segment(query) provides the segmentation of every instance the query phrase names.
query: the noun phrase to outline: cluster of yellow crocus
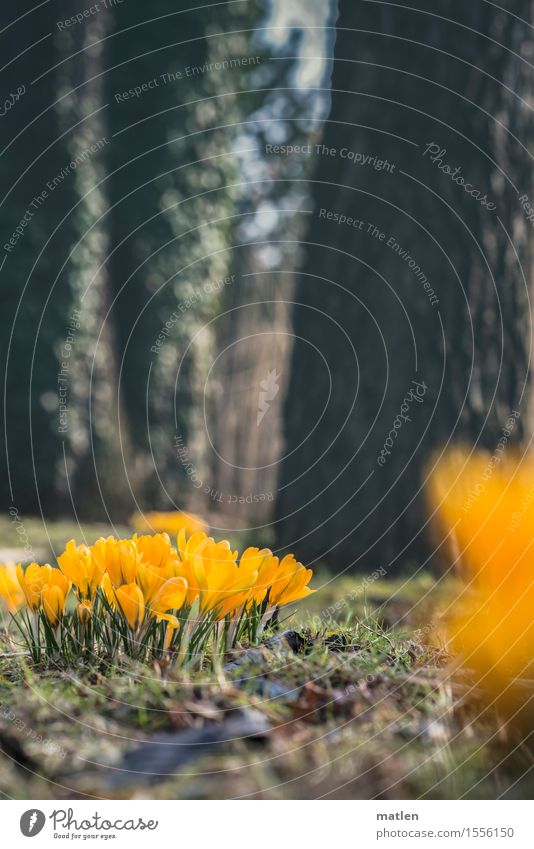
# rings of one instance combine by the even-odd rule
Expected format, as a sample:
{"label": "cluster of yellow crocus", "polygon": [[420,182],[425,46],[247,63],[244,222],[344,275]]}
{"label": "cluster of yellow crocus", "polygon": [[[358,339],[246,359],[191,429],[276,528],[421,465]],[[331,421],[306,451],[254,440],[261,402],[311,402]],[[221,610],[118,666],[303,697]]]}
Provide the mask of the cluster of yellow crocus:
{"label": "cluster of yellow crocus", "polygon": [[232,550],[227,540],[216,542],[201,531],[186,538],[185,532],[181,531],[178,536],[179,561],[178,574],[184,577],[188,586],[187,596],[190,604],[197,599],[202,612],[215,611],[219,619],[236,616],[241,609],[249,609],[254,604],[259,606],[266,602],[268,610],[302,599],[312,592],[308,585],[312,576],[312,571],[296,561],[294,555],[287,555],[281,561],[270,549],[246,548],[237,564],[238,552]]}
{"label": "cluster of yellow crocus", "polygon": [[478,682],[502,708],[517,710],[520,679],[531,679],[534,644],[534,555],[532,530],[534,518],[534,462],[532,458],[521,458],[510,449],[508,454],[481,452],[471,453],[456,448],[440,460],[430,478],[431,502],[448,542],[448,551],[463,582],[463,590],[450,607],[448,627],[452,647],[467,667],[475,671]]}
{"label": "cluster of yellow crocus", "polygon": [[16,567],[17,577],[28,607],[31,611],[36,612],[41,608],[52,627],[57,627],[64,613],[66,600],[70,590],[70,580],[58,569],[53,568],[48,564],[41,566],[36,563],[31,563],[24,572],[20,564]]}
{"label": "cluster of yellow crocus", "polygon": [[[198,633],[202,634],[202,647],[210,636],[235,638],[240,635],[253,639],[261,634],[261,628],[278,607],[303,598],[312,592],[308,585],[313,574],[290,554],[280,559],[268,549],[247,548],[240,557],[227,540],[217,541],[200,530],[188,535],[182,527],[174,547],[168,534],[134,535],[131,539],[100,538],[91,546],[70,541],[58,559],[58,568],[32,563],[24,570],[19,566],[9,572],[10,582],[0,580],[0,593],[13,613],[22,603],[36,618],[40,613],[47,627],[46,634],[60,647],[67,646],[71,652],[77,643],[96,649],[100,640],[116,647],[122,638],[127,651],[140,645],[145,654],[157,648],[168,650],[182,624],[195,645],[199,644]],[[39,626],[28,621],[32,639],[39,635]],[[61,639],[50,636],[61,627]],[[66,604],[72,589],[73,604]]]}

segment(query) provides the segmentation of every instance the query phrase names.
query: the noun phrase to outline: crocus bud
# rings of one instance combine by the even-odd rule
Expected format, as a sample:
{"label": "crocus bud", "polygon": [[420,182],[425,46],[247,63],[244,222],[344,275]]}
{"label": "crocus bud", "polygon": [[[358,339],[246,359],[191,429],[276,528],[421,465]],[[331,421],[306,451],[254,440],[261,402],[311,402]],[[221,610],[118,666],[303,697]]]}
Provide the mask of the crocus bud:
{"label": "crocus bud", "polygon": [[78,604],[77,609],[77,614],[79,622],[84,625],[88,623],[92,615],[92,606],[89,601],[85,601]]}

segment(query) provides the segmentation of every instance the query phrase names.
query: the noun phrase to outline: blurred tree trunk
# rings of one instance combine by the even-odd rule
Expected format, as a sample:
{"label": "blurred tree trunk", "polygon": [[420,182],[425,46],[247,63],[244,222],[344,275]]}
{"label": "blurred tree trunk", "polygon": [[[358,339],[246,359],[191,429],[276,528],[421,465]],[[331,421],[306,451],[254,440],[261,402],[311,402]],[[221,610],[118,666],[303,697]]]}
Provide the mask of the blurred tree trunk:
{"label": "blurred tree trunk", "polygon": [[63,437],[60,432],[58,382],[60,350],[67,333],[66,323],[73,301],[67,275],[59,273],[71,243],[61,222],[68,217],[75,198],[71,174],[62,181],[61,176],[71,160],[67,135],[61,137],[57,77],[53,67],[59,57],[54,48],[59,11],[56,4],[42,4],[35,8],[33,3],[22,2],[14,9],[4,4],[0,13],[0,39],[4,66],[0,76],[1,102],[11,101],[11,109],[1,110],[2,153],[0,157],[0,222],[2,242],[0,282],[2,289],[2,308],[0,316],[6,429],[0,466],[1,496],[4,504],[12,501],[20,510],[37,512],[42,508],[50,511],[59,508],[58,471],[63,462]]}
{"label": "blurred tree trunk", "polygon": [[[242,186],[237,205],[236,247],[232,255],[232,269],[235,279],[223,294],[222,312],[217,322],[217,356],[211,373],[216,387],[208,414],[212,447],[213,508],[225,516],[232,527],[253,526],[265,544],[272,544],[272,524],[283,446],[281,430],[293,340],[291,313],[294,291],[295,248],[301,238],[306,221],[297,211],[309,206],[309,187],[304,179],[309,173],[308,162],[290,157],[276,158],[269,154],[266,146],[281,138],[289,145],[303,145],[316,133],[317,119],[326,112],[328,100],[325,91],[294,86],[298,70],[299,38],[295,31],[285,44],[262,43],[264,56],[251,81],[243,80],[243,89],[247,88],[247,121],[240,131],[241,164],[240,173],[253,175],[253,179]],[[267,61],[276,53],[277,61]]]}
{"label": "blurred tree trunk", "polygon": [[421,563],[429,553],[421,486],[431,452],[451,438],[495,448],[512,410],[519,411],[510,439],[519,440],[531,432],[527,377],[530,342],[531,225],[517,197],[526,194],[532,203],[532,120],[531,101],[533,33],[520,19],[532,21],[532,2],[516,0],[503,11],[486,4],[438,1],[430,12],[420,0],[413,9],[351,0],[341,0],[337,28],[331,111],[316,158],[315,207],[295,299],[292,373],[285,409],[286,454],[277,509],[279,543],[297,549],[302,557],[327,561],[336,567],[389,565],[415,558]]}
{"label": "blurred tree trunk", "polygon": [[[76,57],[64,64],[58,73],[61,131],[73,128],[67,137],[71,158],[84,160],[72,176],[76,197],[69,223],[72,248],[65,271],[72,303],[70,316],[64,316],[67,327],[72,314],[77,321],[73,333],[72,353],[67,364],[69,419],[65,434],[64,492],[71,495],[74,509],[86,518],[114,521],[127,520],[129,486],[134,483],[134,467],[131,459],[128,418],[121,409],[118,379],[116,331],[110,316],[113,297],[108,259],[110,247],[107,189],[107,161],[112,141],[109,130],[109,107],[105,102],[106,44],[113,31],[113,19],[109,9],[102,8],[79,25],[62,32],[58,40],[61,54]],[[67,18],[87,8],[84,0],[76,0],[76,5],[64,1],[56,11],[60,18]]]}
{"label": "blurred tree trunk", "polygon": [[213,509],[226,516],[236,526],[271,521],[278,478],[279,460],[283,450],[281,431],[283,401],[287,384],[292,337],[290,306],[294,281],[291,273],[277,273],[262,268],[256,250],[245,245],[238,253],[240,273],[231,289],[227,289],[226,311],[219,322],[219,356],[216,361],[213,375],[218,387],[211,416],[214,449],[213,478],[216,483],[212,495]]}
{"label": "blurred tree trunk", "polygon": [[[246,42],[229,41],[223,30],[240,28],[237,8],[210,9],[208,29],[204,10],[178,10],[170,0],[160,0],[151,6],[150,21],[146,21],[146,9],[129,2],[113,10],[117,31],[109,46],[111,70],[105,79],[113,142],[109,151],[110,236],[113,246],[109,266],[114,292],[113,317],[118,330],[120,387],[131,430],[139,488],[135,494],[142,507],[166,508],[192,506],[202,510],[208,500],[203,489],[210,484],[207,464],[208,438],[205,422],[206,382],[213,355],[214,329],[210,321],[216,315],[229,265],[232,198],[231,183],[236,181],[231,158],[232,134],[216,128],[232,122],[235,72],[210,70],[210,62],[246,53]],[[201,489],[193,488],[177,448],[181,444],[188,453]]]}

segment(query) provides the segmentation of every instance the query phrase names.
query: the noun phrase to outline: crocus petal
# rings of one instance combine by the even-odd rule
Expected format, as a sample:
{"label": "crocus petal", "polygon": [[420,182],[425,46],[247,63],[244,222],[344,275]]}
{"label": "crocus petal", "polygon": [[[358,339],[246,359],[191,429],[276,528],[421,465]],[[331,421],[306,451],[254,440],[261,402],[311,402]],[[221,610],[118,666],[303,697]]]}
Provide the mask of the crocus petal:
{"label": "crocus petal", "polygon": [[124,616],[130,629],[136,631],[144,617],[145,607],[143,594],[139,587],[135,583],[119,586],[114,592],[116,600],[116,606]]}
{"label": "crocus petal", "polygon": [[42,600],[44,612],[50,624],[54,628],[57,626],[64,613],[65,598],[58,585],[45,585],[42,591]]}
{"label": "crocus petal", "polygon": [[187,591],[187,583],[183,577],[174,577],[166,581],[161,587],[154,598],[151,604],[151,610],[158,615],[172,609],[180,609],[184,602]]}

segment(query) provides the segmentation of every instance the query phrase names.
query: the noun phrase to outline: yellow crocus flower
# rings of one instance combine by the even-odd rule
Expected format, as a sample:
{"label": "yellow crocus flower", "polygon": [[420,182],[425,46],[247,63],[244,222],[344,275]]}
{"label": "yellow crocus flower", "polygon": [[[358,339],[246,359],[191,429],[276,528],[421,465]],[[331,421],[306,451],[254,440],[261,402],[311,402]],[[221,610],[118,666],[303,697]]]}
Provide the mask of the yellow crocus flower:
{"label": "yellow crocus flower", "polygon": [[301,599],[309,595],[314,591],[307,586],[312,577],[312,569],[307,569],[300,563],[296,561],[293,554],[289,554],[284,557],[277,567],[275,577],[269,592],[269,607],[276,607],[291,603]]}
{"label": "yellow crocus flower", "polygon": [[152,599],[148,606],[149,614],[157,619],[158,621],[165,620],[174,628],[178,627],[179,623],[177,619],[174,615],[168,613],[169,610],[179,610],[182,606],[186,597],[187,589],[187,582],[181,577],[174,577],[165,581]]}
{"label": "yellow crocus flower", "polygon": [[241,554],[239,570],[250,572],[256,572],[257,576],[248,601],[248,607],[253,603],[260,605],[264,600],[267,593],[275,578],[279,563],[279,559],[267,548],[261,550],[254,547],[249,547]]}
{"label": "yellow crocus flower", "polygon": [[182,528],[177,535],[177,541],[179,554],[182,561],[190,560],[193,553],[203,541],[210,539],[213,542],[204,531],[198,531],[188,536],[187,535],[186,529]]}
{"label": "yellow crocus flower", "polygon": [[[208,543],[199,547],[193,556],[193,568],[196,581],[199,591],[199,604],[201,612],[217,612],[217,618],[221,619],[237,610],[247,602],[258,575],[257,571],[240,570],[235,561],[235,557],[231,559],[226,556],[227,548],[219,548],[220,544]],[[217,557],[220,553],[224,554],[221,558]]]}
{"label": "yellow crocus flower", "polygon": [[17,567],[17,577],[20,585],[24,593],[28,606],[35,611],[41,606],[43,589],[46,585],[57,587],[61,592],[65,599],[70,589],[70,582],[66,576],[58,569],[54,569],[48,564],[41,566],[35,562],[28,565],[24,573],[20,564]]}
{"label": "yellow crocus flower", "polygon": [[42,590],[47,581],[47,569],[34,562],[29,564],[24,572],[20,563],[17,567],[17,577],[28,606],[31,610],[35,611],[41,606],[41,596]]}
{"label": "yellow crocus flower", "polygon": [[212,538],[208,537],[205,541],[201,542],[195,551],[193,558],[194,562],[197,557],[201,556],[204,569],[207,574],[213,571],[223,569],[227,566],[232,567],[236,567],[238,554],[237,550],[233,551],[228,540],[222,540],[216,543]]}
{"label": "yellow crocus flower", "polygon": [[73,539],[67,543],[64,553],[58,557],[58,563],[62,572],[74,585],[82,598],[88,597],[92,599],[103,577],[104,569],[101,562],[93,556],[90,548],[83,544],[77,545]]}
{"label": "yellow crocus flower", "polygon": [[50,571],[48,573],[47,583],[51,586],[57,586],[60,590],[66,599],[71,587],[71,582],[59,569],[53,568],[47,564],[44,568]]}
{"label": "yellow crocus flower", "polygon": [[[137,575],[137,583],[142,591],[146,603],[152,610],[159,609],[164,611],[171,608],[178,609],[183,605],[187,591],[187,582],[184,578],[173,573],[173,561],[169,561],[165,568],[157,568],[143,563],[139,564]],[[166,608],[160,606],[163,599],[170,599],[174,603],[168,604]]]}
{"label": "yellow crocus flower", "polygon": [[119,540],[114,537],[110,536],[106,538],[100,538],[91,548],[91,555],[96,564],[98,569],[108,573],[112,583],[116,586],[134,583],[137,572],[138,566],[141,561],[141,556],[137,549],[135,542],[131,540]]}
{"label": "yellow crocus flower", "polygon": [[257,576],[257,572],[240,571],[237,562],[238,552],[232,550],[229,542],[225,540],[216,543],[214,539],[201,532],[194,533],[187,539],[185,530],[181,530],[177,539],[180,558],[180,563],[176,570],[177,574],[185,578],[187,582],[187,593],[186,600],[189,605],[198,598],[201,613],[216,611],[219,619],[243,605]]}
{"label": "yellow crocus flower", "polygon": [[52,628],[56,628],[64,614],[65,604],[65,596],[60,587],[56,584],[46,584],[42,590],[42,606],[46,617]]}
{"label": "yellow crocus flower", "polygon": [[113,593],[112,604],[123,613],[131,630],[136,631],[142,621],[146,612],[159,621],[165,620],[171,623],[173,628],[177,628],[179,624],[177,618],[167,611],[180,609],[183,605],[187,590],[187,583],[182,577],[174,577],[166,580],[164,576],[160,574],[148,583],[146,579],[150,570],[146,570],[144,577],[148,595],[144,594],[140,586],[136,584],[123,585],[110,591]]}
{"label": "yellow crocus flower", "polygon": [[141,562],[137,568],[136,582],[142,591],[145,602],[150,602],[167,579],[164,571],[152,565]]}
{"label": "yellow crocus flower", "polygon": [[213,542],[205,533],[201,531],[194,533],[187,539],[186,530],[182,529],[179,533],[177,539],[180,560],[178,564],[174,565],[172,570],[174,575],[183,577],[187,583],[186,605],[192,605],[199,595],[199,588],[193,564],[193,556],[200,546],[210,541]]}
{"label": "yellow crocus flower", "polygon": [[159,568],[163,568],[171,561],[176,561],[178,557],[177,551],[171,544],[170,536],[166,533],[158,533],[153,535],[140,535],[135,534],[132,539],[136,546],[138,551],[142,557],[143,562]]}

